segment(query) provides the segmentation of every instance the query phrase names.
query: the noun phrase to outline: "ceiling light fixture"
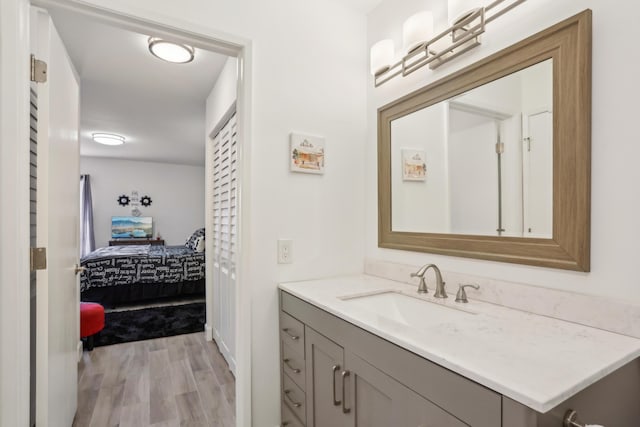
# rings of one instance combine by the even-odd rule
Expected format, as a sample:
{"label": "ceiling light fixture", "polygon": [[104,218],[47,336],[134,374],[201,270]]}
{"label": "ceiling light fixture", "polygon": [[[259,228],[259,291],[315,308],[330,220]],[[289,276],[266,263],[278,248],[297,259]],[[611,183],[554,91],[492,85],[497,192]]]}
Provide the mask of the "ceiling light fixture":
{"label": "ceiling light fixture", "polygon": [[125,144],[125,137],[116,134],[104,133],[92,133],[92,139],[96,142],[101,144],[113,146]]}
{"label": "ceiling light fixture", "polygon": [[416,14],[411,17],[403,24],[403,37],[404,51],[400,59],[392,62],[394,56],[392,40],[386,40],[373,45],[370,52],[371,66],[375,88],[398,76],[405,77],[424,66],[428,64],[430,69],[434,69],[482,44],[480,36],[486,31],[486,25],[508,12],[526,0],[494,0],[485,7],[476,7],[476,0],[448,0],[448,9],[451,26],[441,31],[432,38],[433,26],[432,14],[427,11]]}
{"label": "ceiling light fixture", "polygon": [[148,47],[151,54],[158,58],[171,63],[188,63],[193,61],[195,56],[195,49],[190,46],[165,40],[157,37],[149,37],[148,42]]}

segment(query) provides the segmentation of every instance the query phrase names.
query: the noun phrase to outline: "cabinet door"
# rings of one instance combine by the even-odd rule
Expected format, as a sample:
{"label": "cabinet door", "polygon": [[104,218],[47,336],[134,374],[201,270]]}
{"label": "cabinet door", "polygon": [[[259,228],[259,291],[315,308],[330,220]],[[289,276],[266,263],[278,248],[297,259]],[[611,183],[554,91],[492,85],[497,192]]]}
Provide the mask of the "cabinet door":
{"label": "cabinet door", "polygon": [[342,388],[341,375],[344,365],[344,352],[343,348],[306,326],[305,331],[306,357],[306,369],[307,427],[341,427],[345,425],[346,418],[343,414],[342,407]]}
{"label": "cabinet door", "polygon": [[392,426],[415,427],[463,427],[467,425],[376,368],[354,354],[347,351],[345,355],[346,369],[348,373],[346,377],[347,398],[346,407],[348,411],[346,415],[349,427],[388,427]]}

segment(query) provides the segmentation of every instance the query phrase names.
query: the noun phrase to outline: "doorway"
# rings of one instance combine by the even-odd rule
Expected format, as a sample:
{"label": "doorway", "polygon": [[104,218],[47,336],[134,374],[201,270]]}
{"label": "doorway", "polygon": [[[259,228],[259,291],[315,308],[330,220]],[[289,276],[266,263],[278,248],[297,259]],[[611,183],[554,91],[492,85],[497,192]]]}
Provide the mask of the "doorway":
{"label": "doorway", "polygon": [[[117,15],[95,8],[84,6],[79,6],[73,1],[54,2],[42,1],[38,5],[51,9],[58,6],[96,17],[110,23],[147,33],[163,34],[192,44],[200,48],[209,49],[227,54],[231,54],[239,58],[238,101],[239,132],[238,136],[242,144],[239,153],[239,167],[242,179],[241,183],[247,183],[249,171],[243,161],[243,151],[248,149],[248,117],[244,114],[250,99],[249,89],[245,83],[249,75],[249,54],[247,43],[241,40],[231,40],[227,37],[213,38],[209,35],[195,34],[187,29],[169,29],[152,22]],[[250,340],[249,321],[246,317],[237,321],[238,354],[242,355],[238,361],[237,378],[238,382],[237,401],[238,423],[245,424],[250,418],[250,385],[249,344]],[[28,389],[18,375],[5,375],[7,365],[2,365],[3,382],[3,403],[15,403],[16,412],[5,419],[11,425],[25,425],[28,417],[28,393],[19,393]],[[14,361],[24,355],[29,347],[28,334],[2,335],[3,348],[7,348],[6,343],[14,344],[15,352],[9,351],[3,355],[3,360],[10,359],[15,353]],[[17,0],[12,4],[14,14],[9,13],[2,22],[9,16],[19,22],[25,23],[24,13],[28,7],[28,2]],[[26,278],[29,276],[26,262],[16,262],[13,269],[9,267],[3,274]],[[26,292],[7,294],[3,285],[3,296],[14,297],[3,300],[16,303],[22,300],[26,303],[29,298],[23,298]],[[243,271],[241,266],[246,265],[243,254],[238,259],[237,283],[242,283]],[[239,292],[237,304],[241,304],[244,299],[248,303],[248,290]],[[242,248],[242,228],[243,222],[239,220],[238,229],[239,240],[238,249]],[[4,396],[9,396],[5,388],[13,385],[19,387],[13,387],[15,398],[4,399]],[[29,51],[24,44],[13,52],[16,57]],[[16,128],[14,129],[5,129],[5,134],[12,130],[15,135],[25,134],[25,129]],[[3,317],[10,315],[21,308],[17,306],[13,309],[3,310]],[[12,102],[17,100],[19,91],[8,95]],[[26,110],[20,108],[28,99],[16,103],[18,112]],[[22,244],[28,246],[28,233],[24,233]],[[19,72],[15,72],[14,82],[23,80]],[[3,123],[5,122],[7,110],[3,110]],[[25,222],[15,217],[16,224]],[[24,232],[28,228],[23,225],[20,229]],[[2,184],[4,189],[7,184],[4,180]],[[248,194],[245,184],[244,195]],[[21,34],[16,26],[16,34]],[[28,216],[26,209],[23,218]],[[25,209],[29,203],[23,203]],[[29,326],[27,321],[23,329]],[[247,211],[242,217],[246,219]],[[19,408],[27,408],[24,412]],[[8,78],[4,75],[3,82]],[[9,257],[2,260],[10,261]],[[24,368],[18,371],[24,373]],[[1,307],[5,309],[5,302]]]}

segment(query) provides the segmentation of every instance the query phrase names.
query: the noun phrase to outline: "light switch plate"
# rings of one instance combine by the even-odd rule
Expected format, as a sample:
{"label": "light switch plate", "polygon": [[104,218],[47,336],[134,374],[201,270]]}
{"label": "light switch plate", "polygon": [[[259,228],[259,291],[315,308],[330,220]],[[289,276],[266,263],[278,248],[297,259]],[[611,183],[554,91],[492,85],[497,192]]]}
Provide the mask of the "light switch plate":
{"label": "light switch plate", "polygon": [[292,240],[288,239],[278,239],[278,264],[288,264],[292,263]]}

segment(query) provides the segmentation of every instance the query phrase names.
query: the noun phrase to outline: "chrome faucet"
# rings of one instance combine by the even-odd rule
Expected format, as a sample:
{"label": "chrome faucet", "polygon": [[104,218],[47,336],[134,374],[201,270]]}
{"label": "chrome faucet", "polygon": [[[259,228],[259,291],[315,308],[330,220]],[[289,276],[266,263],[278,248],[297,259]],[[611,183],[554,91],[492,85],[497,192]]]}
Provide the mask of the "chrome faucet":
{"label": "chrome faucet", "polygon": [[436,288],[434,296],[436,298],[447,298],[448,296],[445,290],[445,283],[442,279],[441,273],[438,267],[434,264],[427,264],[422,267],[416,272],[411,274],[411,277],[416,277],[420,278],[418,289],[417,293],[427,293],[428,291],[424,277],[425,273],[429,268],[433,268],[436,278]]}

